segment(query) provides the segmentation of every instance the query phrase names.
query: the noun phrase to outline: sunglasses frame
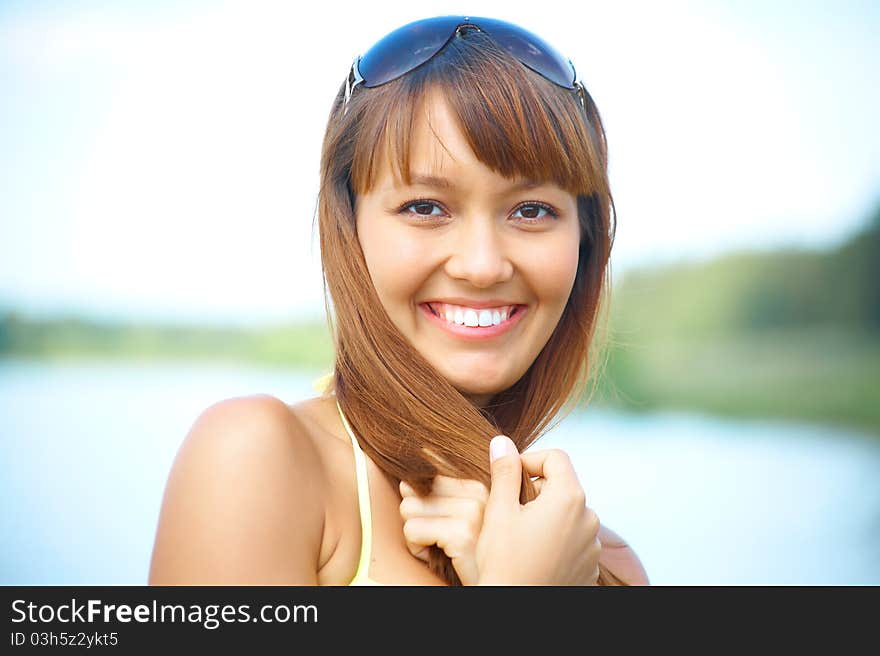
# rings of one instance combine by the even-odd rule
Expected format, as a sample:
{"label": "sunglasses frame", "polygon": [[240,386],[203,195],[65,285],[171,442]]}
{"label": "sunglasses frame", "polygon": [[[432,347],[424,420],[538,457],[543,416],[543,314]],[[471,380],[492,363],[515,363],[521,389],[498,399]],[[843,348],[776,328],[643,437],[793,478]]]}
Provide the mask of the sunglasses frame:
{"label": "sunglasses frame", "polygon": [[[476,23],[472,23],[470,16],[464,16],[440,48],[427,59],[404,73],[398,75],[393,78],[375,86],[381,86],[408,73],[431,60],[444,50],[451,40],[461,32],[463,28],[475,29],[484,33],[494,39],[490,33],[485,31]],[[349,100],[355,88],[360,84],[365,86],[367,82],[361,74],[359,68],[359,63],[365,55],[357,55],[353,61],[346,82],[343,106],[343,115],[347,112]],[[586,90],[579,78],[575,67],[571,59],[567,57],[567,62],[571,68],[573,81],[570,86],[564,86],[553,80],[524,62],[520,60],[522,64],[558,86],[571,90],[576,91],[580,102],[585,111],[587,111]],[[527,33],[528,31],[518,26],[514,26]]]}

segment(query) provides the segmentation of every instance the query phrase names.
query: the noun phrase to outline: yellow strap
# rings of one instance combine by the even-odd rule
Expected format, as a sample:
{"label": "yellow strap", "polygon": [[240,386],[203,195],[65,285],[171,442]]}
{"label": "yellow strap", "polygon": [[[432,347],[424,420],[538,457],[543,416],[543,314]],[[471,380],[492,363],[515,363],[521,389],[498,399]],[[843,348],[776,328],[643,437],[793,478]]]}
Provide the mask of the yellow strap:
{"label": "yellow strap", "polygon": [[356,468],[359,507],[361,520],[362,534],[361,551],[357,570],[353,580],[363,577],[368,578],[372,540],[371,535],[372,524],[371,519],[369,486],[365,455],[359,445],[337,399],[336,404],[342,421],[353,445]]}
{"label": "yellow strap", "polygon": [[321,376],[313,381],[312,384],[313,389],[320,394],[324,393],[328,387],[334,376],[334,372],[332,371],[328,373]]}

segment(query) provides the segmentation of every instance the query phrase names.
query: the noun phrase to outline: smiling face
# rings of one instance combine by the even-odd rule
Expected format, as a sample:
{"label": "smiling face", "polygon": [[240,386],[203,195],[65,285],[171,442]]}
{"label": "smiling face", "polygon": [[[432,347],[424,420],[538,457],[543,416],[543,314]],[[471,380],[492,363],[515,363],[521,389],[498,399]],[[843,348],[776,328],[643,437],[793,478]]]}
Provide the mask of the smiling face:
{"label": "smiling face", "polygon": [[[575,281],[580,233],[575,196],[550,182],[517,188],[519,181],[502,177],[476,159],[444,98],[437,92],[430,94],[412,134],[411,169],[414,186],[408,187],[394,178],[388,158],[383,152],[375,188],[357,197],[355,207],[358,236],[373,283],[383,307],[396,327],[431,365],[476,406],[482,407],[496,394],[515,384],[532,364],[557,326]],[[436,302],[454,299],[466,323],[486,324],[494,306],[519,305],[508,323],[494,327],[447,326],[445,319],[433,316],[424,304],[428,302],[443,316],[446,311]],[[448,182],[416,182],[417,176],[434,176]],[[489,312],[478,312],[489,301]],[[465,309],[469,306],[478,311],[470,315]],[[448,316],[455,318],[454,307]]]}

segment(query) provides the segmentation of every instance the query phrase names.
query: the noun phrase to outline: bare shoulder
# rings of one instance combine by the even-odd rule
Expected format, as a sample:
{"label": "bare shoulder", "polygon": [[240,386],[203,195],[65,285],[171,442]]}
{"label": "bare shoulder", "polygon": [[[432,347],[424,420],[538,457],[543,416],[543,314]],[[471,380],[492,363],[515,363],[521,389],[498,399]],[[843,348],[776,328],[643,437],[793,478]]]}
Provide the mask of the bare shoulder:
{"label": "bare shoulder", "polygon": [[602,548],[599,562],[618,577],[630,585],[650,585],[648,576],[640,560],[635,552],[622,537],[602,524],[599,530],[599,538]]}
{"label": "bare shoulder", "polygon": [[323,497],[324,477],[321,462],[306,429],[288,405],[271,395],[228,398],[206,408],[196,419],[177,452],[165,488],[151,560],[149,583],[154,585],[261,584],[316,585],[316,565],[321,547],[324,516]]}

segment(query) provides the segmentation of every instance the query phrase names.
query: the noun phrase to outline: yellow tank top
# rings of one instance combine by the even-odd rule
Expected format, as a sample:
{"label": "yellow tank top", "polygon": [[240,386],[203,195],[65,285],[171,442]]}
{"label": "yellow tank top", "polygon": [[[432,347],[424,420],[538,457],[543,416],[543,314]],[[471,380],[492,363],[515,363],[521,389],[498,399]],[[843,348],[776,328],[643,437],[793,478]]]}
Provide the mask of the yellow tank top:
{"label": "yellow tank top", "polygon": [[[366,457],[359,445],[337,399],[336,404],[341,419],[352,444],[355,459],[359,509],[361,524],[362,543],[358,565],[355,575],[348,585],[355,586],[386,585],[369,578],[369,566],[371,559],[372,535],[372,528],[368,474],[366,466]],[[332,377],[332,373],[323,376],[313,382],[313,386],[318,392],[323,393]]]}

